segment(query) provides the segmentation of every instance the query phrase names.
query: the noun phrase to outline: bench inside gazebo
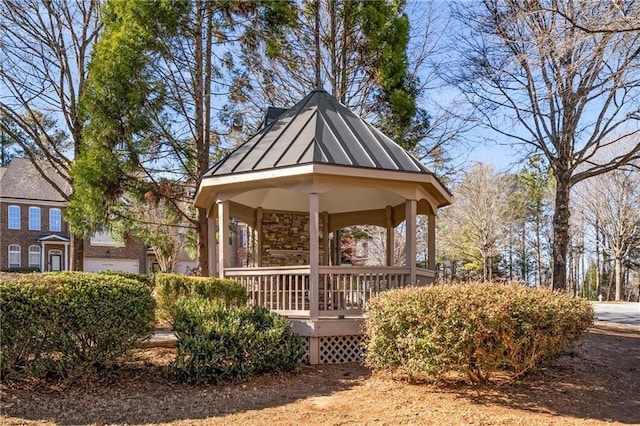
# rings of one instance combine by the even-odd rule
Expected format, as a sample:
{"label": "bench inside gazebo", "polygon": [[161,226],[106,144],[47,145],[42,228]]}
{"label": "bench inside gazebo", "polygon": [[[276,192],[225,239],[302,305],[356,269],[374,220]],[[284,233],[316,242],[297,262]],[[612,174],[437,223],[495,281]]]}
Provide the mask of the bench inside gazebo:
{"label": "bench inside gazebo", "polygon": [[[426,167],[378,130],[363,120],[322,89],[316,89],[290,109],[283,112],[257,134],[213,166],[204,176],[194,204],[208,210],[210,264],[213,275],[235,279],[246,287],[251,302],[288,317],[297,333],[306,338],[309,363],[358,361],[361,355],[360,341],[363,309],[368,299],[385,290],[412,285],[425,285],[433,282],[435,275],[435,222],[437,209],[450,203],[451,197],[448,191]],[[359,225],[375,225],[385,229],[386,266],[347,266],[340,263],[340,230]],[[243,268],[230,267],[230,224],[233,219],[248,224],[251,234],[253,261]],[[417,215],[424,215],[428,220],[426,269],[416,267]],[[404,222],[405,265],[394,266],[394,237],[396,227]]]}

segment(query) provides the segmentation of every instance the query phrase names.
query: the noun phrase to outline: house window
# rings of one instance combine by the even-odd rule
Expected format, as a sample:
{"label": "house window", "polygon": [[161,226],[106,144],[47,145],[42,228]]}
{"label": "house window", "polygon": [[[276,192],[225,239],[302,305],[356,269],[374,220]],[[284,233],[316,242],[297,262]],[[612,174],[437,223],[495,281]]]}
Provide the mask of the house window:
{"label": "house window", "polygon": [[11,205],[9,206],[8,207],[8,229],[14,229],[19,230],[20,228],[20,206]]}
{"label": "house window", "polygon": [[90,239],[90,244],[93,246],[116,247],[124,247],[125,245],[123,242],[117,241],[109,234],[105,232],[97,233],[93,235]]}
{"label": "house window", "polygon": [[41,264],[41,247],[37,245],[33,245],[29,246],[29,267],[37,267],[39,268]]}
{"label": "house window", "polygon": [[9,245],[8,250],[8,268],[21,268],[21,249],[19,245],[12,244],[14,245]]}
{"label": "house window", "polygon": [[38,207],[29,207],[29,230],[40,230],[41,228],[41,209]]}
{"label": "house window", "polygon": [[61,232],[62,228],[61,219],[61,210],[57,208],[51,208],[49,211],[49,230],[53,232]]}

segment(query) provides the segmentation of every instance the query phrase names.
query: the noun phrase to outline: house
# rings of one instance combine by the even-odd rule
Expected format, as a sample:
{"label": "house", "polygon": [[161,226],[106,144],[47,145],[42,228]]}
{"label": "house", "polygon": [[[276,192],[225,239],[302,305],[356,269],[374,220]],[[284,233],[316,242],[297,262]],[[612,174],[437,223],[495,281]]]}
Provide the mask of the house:
{"label": "house", "polygon": [[[383,291],[409,285],[428,285],[435,280],[435,236],[437,209],[451,203],[451,195],[433,173],[396,143],[359,117],[323,89],[316,89],[291,108],[270,118],[265,128],[211,167],[203,176],[194,204],[208,212],[209,233],[208,238],[210,272],[220,277],[235,279],[246,288],[250,302],[286,316],[306,342],[307,360],[312,363],[360,361],[361,350],[363,310],[371,297]],[[383,228],[384,249],[383,266],[347,264],[343,261],[341,230],[362,225],[372,225]],[[247,223],[249,263],[238,268],[229,244],[231,223]],[[417,222],[419,218],[427,223],[425,260],[418,263]],[[395,255],[397,229],[403,223],[403,264],[398,266]]]}
{"label": "house", "polygon": [[[71,186],[67,177],[59,174],[56,170],[45,162],[38,163],[46,178],[39,172],[30,160],[23,158],[14,158],[8,166],[0,168],[0,270],[32,269],[39,271],[57,271],[70,270],[71,238],[68,225],[64,220],[65,196],[57,191],[52,183],[63,189],[65,195],[71,193]],[[84,249],[84,271],[91,272],[109,270],[142,273],[148,273],[148,261],[147,246],[130,238],[121,243],[105,234],[97,234],[85,240]]]}

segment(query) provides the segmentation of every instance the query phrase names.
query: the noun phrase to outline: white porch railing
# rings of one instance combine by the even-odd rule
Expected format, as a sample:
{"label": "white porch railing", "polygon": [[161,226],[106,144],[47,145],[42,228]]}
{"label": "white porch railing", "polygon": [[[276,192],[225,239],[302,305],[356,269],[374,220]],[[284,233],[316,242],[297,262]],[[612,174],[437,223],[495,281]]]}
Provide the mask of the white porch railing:
{"label": "white porch railing", "polygon": [[320,266],[319,271],[319,311],[328,316],[351,315],[361,313],[367,301],[372,297],[384,291],[408,285],[410,268],[396,267],[346,267],[336,266],[332,267]]}
{"label": "white porch railing", "polygon": [[293,316],[309,316],[310,309],[308,292],[310,270],[309,266],[289,267],[283,267],[225,268],[224,273],[225,277],[238,281],[247,291],[249,304],[263,306],[282,315]]}
{"label": "white porch railing", "polygon": [[[320,316],[360,316],[367,301],[372,297],[386,290],[404,287],[410,284],[410,267],[366,267],[320,266],[318,270],[319,279],[318,292],[318,312]],[[309,279],[310,267],[306,266],[280,267],[233,268],[225,268],[224,277],[236,280],[246,288],[250,304],[263,306],[282,315],[305,317],[310,315]],[[433,281],[434,271],[418,270],[416,276],[417,285],[425,285]]]}

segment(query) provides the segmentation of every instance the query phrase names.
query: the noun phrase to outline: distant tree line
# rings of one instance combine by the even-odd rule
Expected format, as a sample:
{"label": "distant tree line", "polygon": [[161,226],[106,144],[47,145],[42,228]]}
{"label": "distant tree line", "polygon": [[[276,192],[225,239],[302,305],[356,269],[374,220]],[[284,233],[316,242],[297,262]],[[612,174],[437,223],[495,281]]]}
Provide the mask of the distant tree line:
{"label": "distant tree line", "polygon": [[[551,286],[553,270],[553,232],[552,225],[555,179],[539,157],[533,157],[518,174],[501,173],[486,165],[477,164],[464,173],[453,186],[456,201],[441,213],[438,224],[438,281],[443,282],[481,280],[516,281],[535,286]],[[604,300],[640,300],[640,173],[631,166],[595,177],[574,188],[572,207],[573,214],[569,232],[567,284],[569,292],[595,301],[601,294]]]}

